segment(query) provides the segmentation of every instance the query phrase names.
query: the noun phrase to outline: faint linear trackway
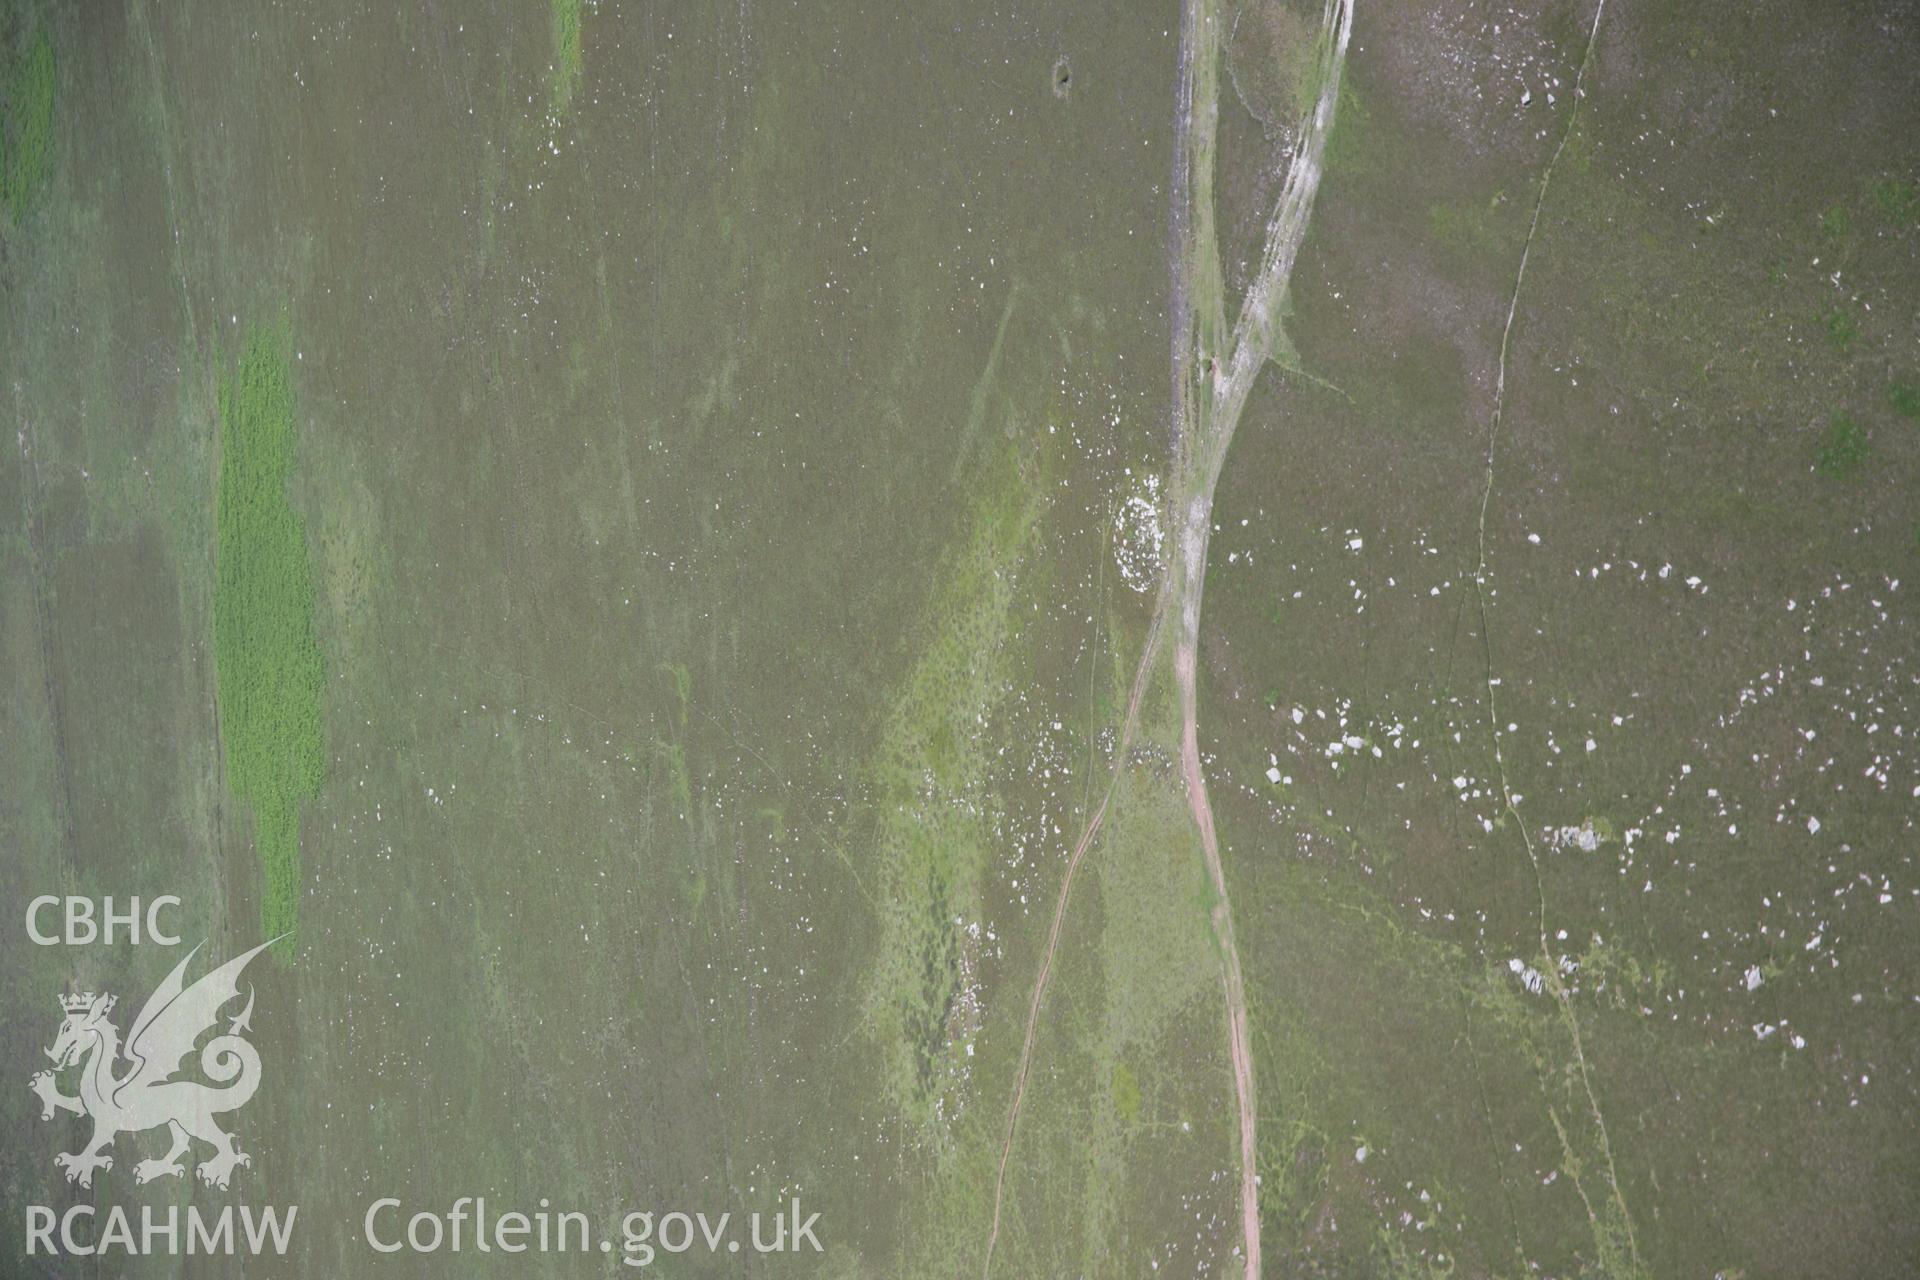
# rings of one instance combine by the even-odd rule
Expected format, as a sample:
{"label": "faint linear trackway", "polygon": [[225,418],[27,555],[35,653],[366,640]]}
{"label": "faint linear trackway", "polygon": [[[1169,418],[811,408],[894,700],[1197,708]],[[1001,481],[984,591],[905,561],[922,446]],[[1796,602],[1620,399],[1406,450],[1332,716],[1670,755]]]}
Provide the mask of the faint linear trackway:
{"label": "faint linear trackway", "polygon": [[1173,407],[1172,421],[1174,554],[1161,583],[1115,748],[1112,774],[1068,861],[1031,999],[997,1173],[982,1278],[990,1273],[999,1231],[1006,1173],[1031,1065],[1039,1018],[1077,869],[1098,835],[1137,730],[1140,705],[1157,663],[1170,612],[1175,612],[1174,672],[1180,697],[1182,772],[1214,895],[1210,921],[1220,947],[1229,1050],[1238,1114],[1242,1243],[1246,1280],[1261,1275],[1257,1168],[1257,1105],[1246,999],[1218,842],[1197,743],[1197,643],[1213,497],[1231,439],[1259,371],[1275,353],[1280,309],[1319,185],[1326,142],[1334,123],[1340,79],[1351,30],[1353,0],[1325,0],[1318,91],[1313,110],[1301,125],[1284,186],[1269,224],[1261,264],[1230,333],[1225,322],[1225,293],[1213,212],[1213,179],[1223,27],[1219,0],[1186,0],[1182,20],[1170,220]]}
{"label": "faint linear trackway", "polygon": [[[1597,1132],[1611,1196],[1625,1232],[1629,1259],[1636,1273],[1642,1269],[1632,1217],[1622,1193],[1610,1138],[1584,1050],[1580,1025],[1551,952],[1544,878],[1538,854],[1510,787],[1500,732],[1486,578],[1488,569],[1486,523],[1494,485],[1498,438],[1504,420],[1505,394],[1511,340],[1524,278],[1554,170],[1574,133],[1606,0],[1598,0],[1577,74],[1564,130],[1542,173],[1515,276],[1498,352],[1495,385],[1487,435],[1485,481],[1478,517],[1477,560],[1474,576],[1487,678],[1488,724],[1504,809],[1518,831],[1533,874],[1537,894],[1540,961],[1538,969],[1568,1031],[1579,1081]],[[1597,1235],[1601,1229],[1599,1219],[1576,1172],[1572,1179]],[[1557,1115],[1549,1107],[1549,1116],[1564,1149],[1570,1141]]]}
{"label": "faint linear trackway", "polygon": [[1026,1021],[1025,1033],[996,1177],[991,1224],[982,1272],[984,1278],[990,1271],[999,1229],[1006,1172],[1017,1122],[1030,1069],[1039,1012],[1049,978],[1068,903],[1073,877],[1100,829],[1117,784],[1120,766],[1130,749],[1138,720],[1138,711],[1159,647],[1168,592],[1165,578],[1128,701],[1121,731],[1115,745],[1115,769],[1071,854],[1063,878]]}

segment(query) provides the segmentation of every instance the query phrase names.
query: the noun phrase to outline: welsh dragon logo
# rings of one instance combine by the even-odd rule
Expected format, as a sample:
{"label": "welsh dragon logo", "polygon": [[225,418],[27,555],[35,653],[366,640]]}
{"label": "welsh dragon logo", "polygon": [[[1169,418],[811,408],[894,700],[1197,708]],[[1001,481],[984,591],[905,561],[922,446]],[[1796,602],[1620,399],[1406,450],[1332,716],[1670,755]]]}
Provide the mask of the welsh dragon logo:
{"label": "welsh dragon logo", "polygon": [[[239,955],[186,987],[183,976],[199,945],[182,960],[144,1003],[124,1042],[110,1016],[117,997],[89,992],[59,997],[65,1017],[53,1046],[45,1051],[56,1066],[36,1073],[28,1084],[43,1104],[43,1120],[62,1110],[94,1119],[93,1136],[81,1150],[54,1157],[68,1180],[90,1188],[95,1170],[113,1168],[112,1148],[118,1135],[167,1126],[172,1146],[162,1158],[140,1160],[135,1167],[136,1183],[182,1174],[195,1139],[214,1147],[214,1155],[198,1164],[198,1176],[210,1186],[226,1188],[235,1167],[250,1165],[252,1160],[214,1120],[217,1114],[236,1111],[251,1099],[258,1086],[262,1066],[257,1051],[241,1034],[249,1030],[254,998],[249,986],[245,1008],[228,1020],[228,1029],[199,1046],[199,1069],[214,1085],[175,1077],[206,1031],[215,1030],[221,1010],[239,996],[238,979],[248,963],[279,938]],[[81,1065],[77,1097],[60,1093],[54,1072]]]}

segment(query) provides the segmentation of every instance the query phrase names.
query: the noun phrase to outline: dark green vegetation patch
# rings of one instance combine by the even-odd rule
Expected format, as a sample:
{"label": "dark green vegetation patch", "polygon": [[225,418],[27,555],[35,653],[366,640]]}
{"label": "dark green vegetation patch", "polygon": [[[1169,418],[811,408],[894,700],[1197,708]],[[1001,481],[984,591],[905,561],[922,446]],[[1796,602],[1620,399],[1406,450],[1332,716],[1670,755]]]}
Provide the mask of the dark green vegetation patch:
{"label": "dark green vegetation patch", "polygon": [[295,927],[299,879],[299,818],[302,801],[316,794],[325,771],[321,702],[322,664],[312,625],[312,583],[304,525],[286,495],[295,452],[294,399],[285,325],[252,329],[233,373],[222,381],[219,397],[221,457],[217,504],[217,574],[214,612],[221,732],[228,783],[236,799],[252,808],[257,849],[263,865],[262,916],[267,936],[279,936]]}
{"label": "dark green vegetation patch", "polygon": [[1851,475],[1867,457],[1869,445],[1865,432],[1853,418],[1843,412],[1833,415],[1816,453],[1816,468],[1822,475],[1837,479]]}
{"label": "dark green vegetation patch", "polygon": [[21,48],[9,51],[4,73],[4,128],[0,130],[0,177],[9,214],[17,222],[31,206],[51,170],[56,69],[52,43],[44,31],[39,31]]}
{"label": "dark green vegetation patch", "polygon": [[553,62],[549,79],[550,109],[554,116],[564,115],[569,108],[583,65],[581,34],[581,0],[550,0],[553,54]]}
{"label": "dark green vegetation patch", "polygon": [[1859,335],[1860,327],[1858,317],[1845,303],[1835,305],[1822,314],[1821,320],[1827,339],[1838,351],[1845,353]]}
{"label": "dark green vegetation patch", "polygon": [[1920,386],[1908,379],[1896,379],[1889,385],[1888,394],[1890,404],[1897,413],[1909,419],[1920,419]]}
{"label": "dark green vegetation patch", "polygon": [[1872,198],[1884,217],[1894,223],[1903,224],[1911,220],[1920,202],[1916,195],[1913,182],[1894,177],[1885,177],[1875,182],[1871,189]]}

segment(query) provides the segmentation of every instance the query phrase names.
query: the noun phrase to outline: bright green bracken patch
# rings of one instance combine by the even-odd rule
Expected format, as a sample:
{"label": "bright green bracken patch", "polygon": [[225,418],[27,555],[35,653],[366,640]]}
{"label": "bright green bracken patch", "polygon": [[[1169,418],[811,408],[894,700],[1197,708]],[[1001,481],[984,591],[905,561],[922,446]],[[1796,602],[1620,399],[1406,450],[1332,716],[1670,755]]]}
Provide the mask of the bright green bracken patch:
{"label": "bright green bracken patch", "polygon": [[1832,416],[1827,430],[1816,452],[1816,469],[1824,476],[1836,479],[1851,475],[1865,459],[1870,449],[1865,432],[1853,418],[1843,412]]}
{"label": "bright green bracken patch", "polygon": [[313,589],[304,525],[286,494],[295,454],[294,397],[285,326],[252,330],[232,374],[222,380],[219,397],[221,455],[216,514],[217,562],[214,620],[221,735],[229,788],[254,816],[256,847],[263,864],[262,916],[269,938],[289,932],[295,925],[299,878],[299,819],[301,802],[317,793],[325,770],[321,700],[322,662],[313,631]]}
{"label": "bright green bracken patch", "polygon": [[4,86],[4,129],[0,129],[0,177],[8,210],[16,222],[23,216],[44,184],[52,164],[52,134],[56,73],[52,44],[43,30],[6,70]]}
{"label": "bright green bracken patch", "polygon": [[583,66],[581,35],[582,8],[581,0],[550,0],[553,60],[550,76],[550,105],[553,115],[562,115],[568,109]]}

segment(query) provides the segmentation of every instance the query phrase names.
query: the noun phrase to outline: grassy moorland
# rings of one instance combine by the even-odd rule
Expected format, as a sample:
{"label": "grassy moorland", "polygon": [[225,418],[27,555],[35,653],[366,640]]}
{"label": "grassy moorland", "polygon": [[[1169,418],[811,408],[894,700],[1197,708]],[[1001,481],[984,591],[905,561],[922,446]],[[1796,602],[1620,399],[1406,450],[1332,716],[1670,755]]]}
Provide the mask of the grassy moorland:
{"label": "grassy moorland", "polygon": [[[482,1191],[497,1209],[764,1211],[788,1195],[823,1213],[819,1259],[662,1258],[649,1275],[887,1277],[1207,1277],[1290,1276],[1888,1275],[1920,1252],[1920,1090],[1914,1076],[1920,482],[1920,212],[1914,6],[1353,3],[1337,103],[1323,112],[1325,0],[1094,3],[357,5],[219,6],[196,0],[0,2],[0,901],[8,991],[0,1082],[43,1070],[57,992],[83,981],[135,1008],[175,961],[152,947],[39,948],[18,925],[36,894],[179,896],[182,935],[227,955],[298,918],[299,965],[261,971],[254,1029],[270,1083],[238,1119],[248,1201],[302,1206],[286,1276],[361,1275],[369,1192],[435,1210]],[[86,1132],[0,1088],[0,1181],[36,1204],[71,1194],[51,1160]],[[129,1138],[99,1202],[140,1205]],[[444,1250],[393,1273],[465,1276],[472,1256]],[[0,1274],[27,1257],[12,1210],[0,1215]]]}

